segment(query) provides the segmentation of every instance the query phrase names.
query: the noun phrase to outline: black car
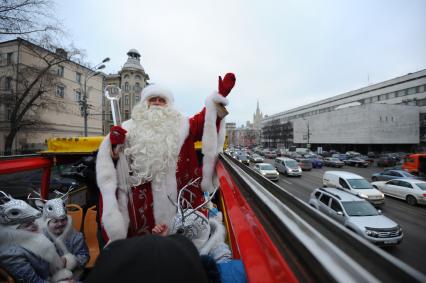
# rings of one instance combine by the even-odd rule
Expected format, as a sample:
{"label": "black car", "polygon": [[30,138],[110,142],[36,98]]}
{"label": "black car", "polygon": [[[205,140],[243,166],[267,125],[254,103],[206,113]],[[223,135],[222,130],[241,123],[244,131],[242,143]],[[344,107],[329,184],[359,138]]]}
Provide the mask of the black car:
{"label": "black car", "polygon": [[346,160],[344,160],[344,162],[346,165],[358,167],[367,167],[369,166],[369,162],[363,159],[357,157],[353,157]]}
{"label": "black car", "polygon": [[339,160],[338,158],[328,157],[324,159],[324,166],[327,166],[339,168],[343,167],[345,164],[344,162]]}
{"label": "black car", "polygon": [[245,155],[238,155],[236,158],[237,160],[246,165],[249,165],[249,158]]}
{"label": "black car", "polygon": [[378,167],[390,167],[395,166],[397,162],[396,159],[389,155],[381,155],[377,160],[376,162]]}

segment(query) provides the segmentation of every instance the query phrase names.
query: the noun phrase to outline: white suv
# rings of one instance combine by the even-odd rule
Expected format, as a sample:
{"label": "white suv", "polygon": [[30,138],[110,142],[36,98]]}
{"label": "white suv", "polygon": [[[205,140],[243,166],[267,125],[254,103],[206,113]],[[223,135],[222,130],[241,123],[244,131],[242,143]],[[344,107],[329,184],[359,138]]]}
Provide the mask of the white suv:
{"label": "white suv", "polygon": [[313,191],[309,200],[309,204],[361,236],[373,243],[382,246],[397,245],[402,242],[403,236],[402,228],[397,223],[381,214],[381,211],[377,209],[367,201],[352,194],[336,188],[318,188]]}

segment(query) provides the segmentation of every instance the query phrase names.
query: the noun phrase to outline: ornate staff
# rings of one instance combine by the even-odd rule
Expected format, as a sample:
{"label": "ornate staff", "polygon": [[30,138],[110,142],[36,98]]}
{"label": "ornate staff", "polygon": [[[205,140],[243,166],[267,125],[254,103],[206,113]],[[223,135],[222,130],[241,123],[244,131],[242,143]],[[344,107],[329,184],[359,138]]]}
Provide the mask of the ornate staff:
{"label": "ornate staff", "polygon": [[[137,231],[137,227],[138,227],[135,207],[134,204],[132,191],[132,187],[140,184],[134,177],[130,175],[131,172],[129,164],[129,161],[125,155],[123,150],[124,148],[119,145],[117,145],[121,147],[119,151],[119,160],[117,166],[119,180],[121,181],[121,187],[126,190],[130,203],[131,211],[134,221],[130,221],[133,231]],[[121,89],[114,85],[107,85],[105,88],[105,92],[104,94],[107,99],[110,100],[113,119],[114,126],[121,126],[122,122],[119,104],[119,100],[121,96]]]}

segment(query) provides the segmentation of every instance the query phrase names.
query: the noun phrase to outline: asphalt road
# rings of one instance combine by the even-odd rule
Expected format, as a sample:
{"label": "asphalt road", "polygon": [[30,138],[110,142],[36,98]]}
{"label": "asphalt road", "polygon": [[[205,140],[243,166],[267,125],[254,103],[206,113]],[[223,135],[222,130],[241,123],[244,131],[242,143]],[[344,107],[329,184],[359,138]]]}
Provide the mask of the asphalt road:
{"label": "asphalt road", "polygon": [[[396,222],[403,228],[404,236],[403,242],[399,246],[383,248],[384,250],[411,266],[425,274],[426,274],[426,206],[410,206],[404,201],[386,196],[385,200],[385,204],[381,209],[383,214]],[[287,191],[304,201],[308,202],[310,194],[314,189],[322,186],[322,177],[325,171],[334,170],[352,172],[362,176],[370,181],[371,176],[373,173],[382,171],[382,168],[375,167],[361,168],[347,166],[336,169],[337,168],[324,167],[321,169],[314,169],[302,172],[302,177],[286,177],[281,174],[278,184]],[[264,161],[273,164],[273,159]]]}

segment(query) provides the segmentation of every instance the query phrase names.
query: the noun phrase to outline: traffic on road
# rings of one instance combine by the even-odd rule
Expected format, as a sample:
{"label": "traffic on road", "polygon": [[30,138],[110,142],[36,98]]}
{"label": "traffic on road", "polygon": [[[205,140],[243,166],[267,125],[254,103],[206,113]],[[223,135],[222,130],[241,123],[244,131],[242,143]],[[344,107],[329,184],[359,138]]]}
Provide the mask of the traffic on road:
{"label": "traffic on road", "polygon": [[[342,162],[337,156],[324,159],[324,165],[319,168],[311,167],[311,170],[302,170],[297,156],[293,158],[283,157],[267,158],[265,154],[264,162],[272,165],[279,173],[277,184],[283,189],[309,204],[320,211],[371,242],[376,244],[384,250],[422,272],[426,273],[426,240],[424,236],[426,229],[426,224],[424,220],[426,216],[426,197],[426,182],[420,178],[396,167],[383,168],[377,166],[377,159],[366,166]],[[391,173],[400,173],[392,179],[387,177]],[[228,155],[235,157],[235,153],[228,151]],[[250,161],[249,167],[253,167],[255,163]],[[250,156],[250,152],[239,152]]]}

